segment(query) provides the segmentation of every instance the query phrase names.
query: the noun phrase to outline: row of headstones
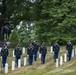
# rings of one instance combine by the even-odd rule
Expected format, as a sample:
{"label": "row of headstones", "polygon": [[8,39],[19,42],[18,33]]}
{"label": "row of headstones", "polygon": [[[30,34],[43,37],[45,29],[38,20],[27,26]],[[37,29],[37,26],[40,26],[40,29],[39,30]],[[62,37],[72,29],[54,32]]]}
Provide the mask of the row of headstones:
{"label": "row of headstones", "polygon": [[[8,63],[6,63],[5,66],[4,73],[7,74],[8,72]],[[14,71],[15,69],[15,61],[12,61],[12,65],[11,70]],[[21,60],[19,58],[18,63],[18,68],[21,68]],[[24,66],[26,66],[26,56],[24,59]]]}
{"label": "row of headstones", "polygon": [[[7,74],[8,72],[8,63],[6,63],[5,66],[4,73]],[[12,66],[11,70],[14,71],[15,69],[15,61],[12,61]],[[21,68],[21,60],[19,58],[18,63],[18,68]],[[24,61],[24,66],[26,66],[26,64],[27,58],[25,56]],[[25,48],[24,46],[22,50],[23,54],[25,53]],[[13,57],[15,57],[14,53],[14,49],[13,52]],[[39,58],[41,58],[41,54],[39,54]]]}
{"label": "row of headstones", "polygon": [[[6,63],[5,66],[4,72],[5,74],[8,73],[8,63]],[[12,61],[12,66],[11,70],[14,71],[15,69],[15,61]],[[18,68],[21,68],[21,60],[19,58],[18,63]],[[26,63],[27,59],[25,56],[24,61],[24,66],[26,66],[26,65],[27,61]],[[39,58],[41,58],[41,54],[39,54]]]}
{"label": "row of headstones", "polygon": [[[62,56],[60,56],[60,65],[64,64],[63,63],[63,62],[67,62],[67,54],[65,52],[64,57]],[[72,56],[73,58],[75,54],[76,56],[76,50],[72,50]],[[58,64],[58,59],[56,59],[56,67],[58,67],[59,63]],[[51,45],[50,52],[53,53],[53,47]]]}

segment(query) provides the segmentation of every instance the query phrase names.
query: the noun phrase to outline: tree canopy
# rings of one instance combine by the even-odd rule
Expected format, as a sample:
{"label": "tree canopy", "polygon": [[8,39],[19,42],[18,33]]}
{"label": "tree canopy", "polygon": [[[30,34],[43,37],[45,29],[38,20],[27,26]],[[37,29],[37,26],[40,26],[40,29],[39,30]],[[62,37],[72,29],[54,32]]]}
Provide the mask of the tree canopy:
{"label": "tree canopy", "polygon": [[[52,42],[56,40],[60,40],[58,41],[63,44],[69,39],[73,41],[75,44],[76,38],[75,39],[76,33],[75,35],[76,31],[76,13],[75,15],[76,9],[75,11],[76,7],[76,1],[74,0],[34,0],[34,2],[31,2],[31,0],[2,0],[2,4],[1,7],[2,7],[1,11],[2,9],[1,13],[2,15],[0,17],[0,22],[1,20],[2,19],[7,20],[5,19],[12,20],[14,25],[14,26],[18,25],[20,21],[26,22],[25,23],[25,28],[27,24],[27,23],[32,22],[36,24],[34,26],[33,24],[33,29],[34,33],[33,37],[39,41],[43,40],[48,42]],[[24,33],[23,31],[21,34]],[[25,33],[27,33],[26,30]]]}

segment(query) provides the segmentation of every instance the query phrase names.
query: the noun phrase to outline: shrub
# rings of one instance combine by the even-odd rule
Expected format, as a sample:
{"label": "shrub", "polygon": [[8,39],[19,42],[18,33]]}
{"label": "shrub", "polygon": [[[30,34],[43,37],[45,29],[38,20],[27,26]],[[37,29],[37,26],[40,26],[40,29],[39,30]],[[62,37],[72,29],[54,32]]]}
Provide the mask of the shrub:
{"label": "shrub", "polygon": [[19,42],[18,36],[16,30],[15,30],[11,33],[10,40],[10,46],[11,48],[15,48],[16,46]]}

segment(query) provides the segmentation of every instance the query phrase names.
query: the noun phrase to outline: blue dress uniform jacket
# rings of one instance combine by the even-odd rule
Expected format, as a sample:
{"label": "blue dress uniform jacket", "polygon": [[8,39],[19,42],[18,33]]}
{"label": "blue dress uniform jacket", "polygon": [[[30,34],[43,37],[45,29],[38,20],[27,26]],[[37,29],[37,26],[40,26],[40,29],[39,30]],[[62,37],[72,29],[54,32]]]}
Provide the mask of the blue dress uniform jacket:
{"label": "blue dress uniform jacket", "polygon": [[36,43],[33,44],[34,48],[34,52],[37,52],[39,48],[38,44]]}
{"label": "blue dress uniform jacket", "polygon": [[73,47],[72,43],[70,42],[68,42],[66,46],[66,50],[71,51],[72,51]]}
{"label": "blue dress uniform jacket", "polygon": [[45,46],[41,46],[40,48],[40,52],[42,55],[46,55],[47,53],[47,48]]}
{"label": "blue dress uniform jacket", "polygon": [[33,56],[34,55],[34,51],[32,47],[28,47],[27,53],[29,56]]}
{"label": "blue dress uniform jacket", "polygon": [[8,48],[3,48],[1,51],[1,56],[3,57],[7,57],[9,53],[8,50]]}
{"label": "blue dress uniform jacket", "polygon": [[60,48],[58,43],[55,43],[53,46],[53,50],[54,52],[58,52],[59,53]]}
{"label": "blue dress uniform jacket", "polygon": [[16,57],[21,57],[22,53],[22,51],[20,47],[19,47],[15,48],[15,49],[14,53]]}

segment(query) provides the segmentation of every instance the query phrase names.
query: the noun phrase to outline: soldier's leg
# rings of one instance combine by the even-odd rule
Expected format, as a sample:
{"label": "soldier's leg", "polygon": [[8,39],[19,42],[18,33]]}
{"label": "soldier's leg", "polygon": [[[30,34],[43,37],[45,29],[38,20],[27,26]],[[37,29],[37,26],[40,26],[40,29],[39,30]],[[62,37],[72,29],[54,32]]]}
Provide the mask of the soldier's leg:
{"label": "soldier's leg", "polygon": [[7,58],[6,56],[4,62],[5,60],[4,65],[5,66]]}
{"label": "soldier's leg", "polygon": [[30,64],[30,55],[28,58],[29,66]]}
{"label": "soldier's leg", "polygon": [[34,55],[34,61],[36,61],[37,57],[37,52],[35,52]]}
{"label": "soldier's leg", "polygon": [[2,57],[2,63],[3,67],[5,67],[6,59],[6,57]]}
{"label": "soldier's leg", "polygon": [[70,50],[69,55],[69,60],[71,60],[71,58],[72,52]]}
{"label": "soldier's leg", "polygon": [[55,61],[55,52],[53,56],[54,58],[54,63]]}
{"label": "soldier's leg", "polygon": [[18,57],[16,57],[16,66],[18,66]]}
{"label": "soldier's leg", "polygon": [[33,62],[33,56],[31,56],[31,66]]}
{"label": "soldier's leg", "polygon": [[56,51],[54,54],[54,62],[56,62]]}
{"label": "soldier's leg", "polygon": [[43,55],[43,65],[45,62],[45,55]]}
{"label": "soldier's leg", "polygon": [[31,65],[31,56],[29,56],[29,65]]}
{"label": "soldier's leg", "polygon": [[58,52],[56,52],[55,55],[55,63],[57,58],[58,60]]}
{"label": "soldier's leg", "polygon": [[58,59],[58,51],[56,54],[56,59]]}
{"label": "soldier's leg", "polygon": [[42,65],[44,62],[44,55],[42,55]]}
{"label": "soldier's leg", "polygon": [[30,59],[29,62],[31,66],[33,62],[33,56],[30,56]]}
{"label": "soldier's leg", "polygon": [[70,52],[68,52],[68,61],[70,61]]}

